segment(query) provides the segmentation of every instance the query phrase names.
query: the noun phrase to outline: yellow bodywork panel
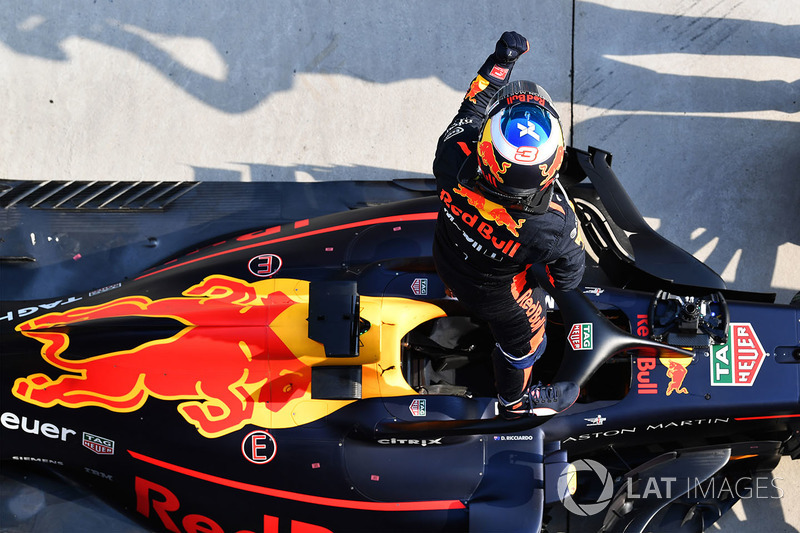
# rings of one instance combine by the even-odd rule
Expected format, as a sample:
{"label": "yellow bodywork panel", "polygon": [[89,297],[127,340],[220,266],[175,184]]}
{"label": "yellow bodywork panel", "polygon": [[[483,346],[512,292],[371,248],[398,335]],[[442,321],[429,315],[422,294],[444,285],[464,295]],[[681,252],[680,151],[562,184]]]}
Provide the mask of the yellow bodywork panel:
{"label": "yellow bodywork panel", "polygon": [[[308,329],[304,325],[308,315],[308,281],[292,281],[292,287],[287,286],[290,280],[272,280],[297,303],[286,310],[272,322],[272,328],[296,357],[306,366],[362,366],[362,398],[373,398],[383,396],[417,395],[402,376],[401,353],[401,340],[408,332],[426,321],[446,315],[441,308],[431,303],[392,297],[360,296],[360,317],[370,322],[370,329],[359,337],[359,357],[327,358],[322,344],[308,338]],[[269,427],[278,428],[304,424],[318,419],[354,401],[311,399],[311,391],[307,390],[302,398],[290,402],[291,414],[283,410],[273,412]]]}

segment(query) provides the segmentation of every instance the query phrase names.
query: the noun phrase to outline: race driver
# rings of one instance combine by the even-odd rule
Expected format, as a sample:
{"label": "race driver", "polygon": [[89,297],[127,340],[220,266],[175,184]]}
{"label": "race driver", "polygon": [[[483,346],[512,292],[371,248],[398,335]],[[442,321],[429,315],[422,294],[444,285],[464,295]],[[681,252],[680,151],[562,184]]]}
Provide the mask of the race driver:
{"label": "race driver", "polygon": [[[504,33],[472,82],[453,120],[439,139],[433,167],[441,204],[436,226],[433,255],[439,275],[450,290],[474,314],[488,323],[496,343],[492,356],[500,415],[508,419],[552,415],[570,407],[578,397],[579,387],[570,381],[543,385],[534,379],[532,368],[546,348],[546,309],[542,284],[569,291],[578,285],[584,273],[584,250],[574,210],[566,197],[553,186],[564,157],[565,145],[559,119],[548,94],[537,84],[527,81],[509,81],[514,62],[530,48],[526,38],[515,32]],[[538,283],[530,266],[544,265],[547,279]]]}

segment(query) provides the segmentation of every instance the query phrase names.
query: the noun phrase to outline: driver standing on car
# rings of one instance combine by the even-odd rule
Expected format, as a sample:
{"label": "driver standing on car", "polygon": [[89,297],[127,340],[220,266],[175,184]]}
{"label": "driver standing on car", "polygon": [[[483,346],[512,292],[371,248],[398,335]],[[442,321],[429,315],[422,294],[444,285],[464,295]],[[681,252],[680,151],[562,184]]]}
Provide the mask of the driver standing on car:
{"label": "driver standing on car", "polygon": [[553,187],[566,152],[560,121],[547,92],[531,81],[508,82],[515,61],[530,48],[526,39],[516,32],[505,32],[473,81],[455,117],[439,139],[433,167],[441,204],[435,233],[433,254],[438,274],[457,298],[474,314],[487,322],[497,343],[492,355],[500,414],[506,418],[551,415],[569,408],[578,398],[579,387],[572,382],[543,385],[532,378],[532,367],[545,350],[546,295],[529,267],[543,265],[548,279],[542,282],[560,290],[573,290],[582,279],[584,268],[584,248],[571,202]]}

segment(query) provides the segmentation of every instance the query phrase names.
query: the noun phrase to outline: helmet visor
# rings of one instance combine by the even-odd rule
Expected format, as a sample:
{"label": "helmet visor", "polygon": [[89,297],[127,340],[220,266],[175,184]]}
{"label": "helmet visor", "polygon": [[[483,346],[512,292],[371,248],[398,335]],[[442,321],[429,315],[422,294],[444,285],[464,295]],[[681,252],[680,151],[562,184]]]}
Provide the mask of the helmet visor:
{"label": "helmet visor", "polygon": [[518,147],[525,146],[538,147],[549,139],[552,129],[552,125],[549,113],[539,106],[527,104],[518,104],[504,109],[500,118],[500,127],[504,137],[513,145]]}
{"label": "helmet visor", "polygon": [[537,105],[529,103],[519,103],[502,109],[491,118],[491,138],[499,154],[507,160],[521,165],[537,165],[546,161],[563,142],[560,127],[557,119],[545,109]]}

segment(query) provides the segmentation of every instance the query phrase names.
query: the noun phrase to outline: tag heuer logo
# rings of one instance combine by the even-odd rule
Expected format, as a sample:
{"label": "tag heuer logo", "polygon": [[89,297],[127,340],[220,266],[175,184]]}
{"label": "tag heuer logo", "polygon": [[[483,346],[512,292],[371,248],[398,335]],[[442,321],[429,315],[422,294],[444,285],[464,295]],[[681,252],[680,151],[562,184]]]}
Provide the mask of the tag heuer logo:
{"label": "tag heuer logo", "polygon": [[593,338],[592,323],[575,323],[572,327],[568,335],[568,341],[573,350],[589,350],[593,349]]}
{"label": "tag heuer logo", "polygon": [[114,446],[115,444],[113,440],[108,439],[85,432],[83,432],[83,437],[82,442],[83,446],[96,453],[102,455],[114,455]]}
{"label": "tag heuer logo", "polygon": [[417,417],[422,416],[426,416],[426,399],[414,399],[410,404],[409,408],[413,416]]}
{"label": "tag heuer logo", "polygon": [[750,323],[730,323],[728,341],[725,345],[712,347],[711,375],[711,386],[752,386],[765,358],[766,353],[759,340],[754,329]]}
{"label": "tag heuer logo", "polygon": [[428,295],[428,278],[417,278],[412,281],[411,288],[414,294],[418,296],[423,295]]}

